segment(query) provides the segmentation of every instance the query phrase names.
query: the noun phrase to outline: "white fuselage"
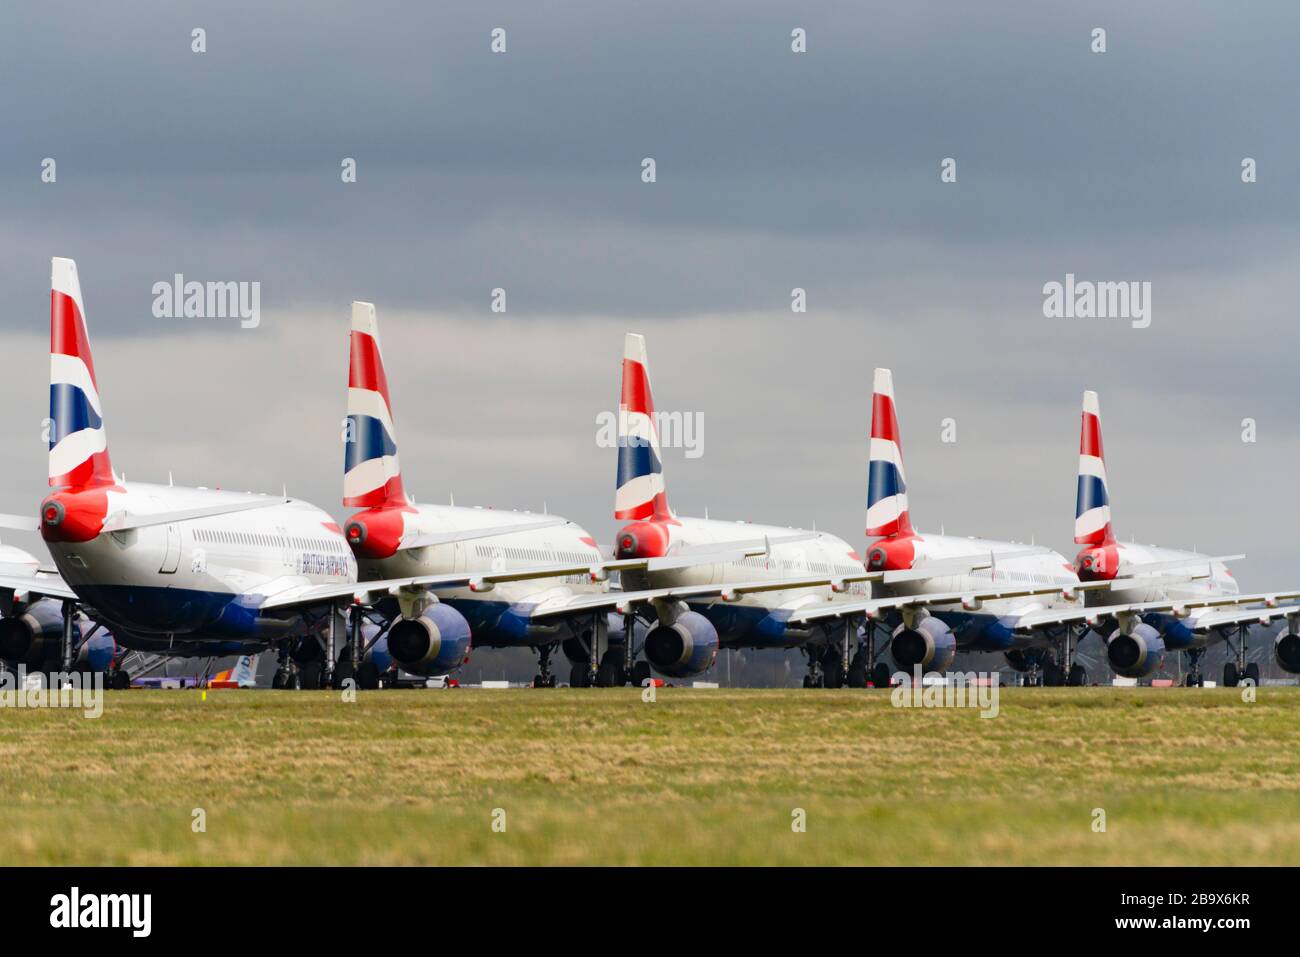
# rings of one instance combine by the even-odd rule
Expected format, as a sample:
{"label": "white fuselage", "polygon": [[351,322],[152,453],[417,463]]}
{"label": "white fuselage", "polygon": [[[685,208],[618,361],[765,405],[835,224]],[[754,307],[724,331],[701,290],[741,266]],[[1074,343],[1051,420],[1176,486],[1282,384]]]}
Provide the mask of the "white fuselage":
{"label": "white fuselage", "polygon": [[1079,579],[1072,566],[1060,553],[1045,549],[1024,554],[1035,547],[1024,544],[976,538],[917,533],[914,540],[915,557],[911,568],[920,571],[930,564],[949,563],[962,559],[991,560],[991,567],[872,587],[874,596],[888,597],[1028,588],[1058,588],[1055,593],[992,600],[984,603],[983,612],[992,616],[1010,615],[1033,610],[1075,606],[1078,600],[1066,597],[1065,590],[1079,586]]}
{"label": "white fuselage", "polygon": [[[46,541],[63,578],[85,604],[117,628],[119,634],[184,636],[190,638],[270,638],[286,633],[298,622],[296,614],[262,619],[255,610],[268,597],[313,585],[355,582],[356,563],[332,516],[307,502],[275,498],[262,507],[116,532],[103,532],[85,542]],[[108,521],[123,511],[134,519],[162,512],[239,504],[267,497],[216,490],[132,483],[106,490]]]}
{"label": "white fuselage", "polygon": [[[1127,588],[1118,583],[1108,592],[1094,592],[1088,596],[1088,603],[1097,605],[1201,598],[1220,595],[1236,595],[1240,587],[1225,564],[1200,553],[1152,546],[1116,543],[1119,562],[1116,576],[1137,578],[1137,587]],[[1144,574],[1143,565],[1159,565],[1186,560],[1188,565],[1175,568],[1161,567]]]}
{"label": "white fuselage", "polygon": [[[864,570],[860,558],[846,541],[828,533],[740,522],[683,517],[661,524],[669,539],[664,558],[699,550],[723,552],[764,548],[765,538],[771,553],[649,572],[624,572],[621,578],[624,591],[698,585],[727,585],[824,575],[831,577],[861,575]],[[829,586],[801,587],[743,594],[729,606],[761,612],[787,611],[868,594],[865,583],[850,583],[841,591],[835,591]],[[705,604],[717,604],[719,599],[710,599]]]}
{"label": "white fuselage", "polygon": [[[385,558],[358,558],[361,581],[447,574],[484,574],[519,571],[540,566],[570,565],[595,566],[605,560],[591,536],[583,527],[555,516],[480,508],[417,504],[401,511],[404,536],[466,536],[463,540],[402,549]],[[451,603],[470,620],[476,644],[499,645],[529,643],[529,637],[544,640],[557,634],[555,621],[534,628],[526,622],[531,612],[579,595],[608,591],[608,581],[593,581],[589,572],[565,576],[502,582],[485,591],[457,588],[436,590],[437,599]],[[549,521],[557,522],[522,531],[518,526]],[[511,611],[508,621],[503,621],[500,611],[503,606]],[[403,606],[402,613],[410,616],[417,608]],[[492,528],[501,528],[500,534],[492,534]]]}

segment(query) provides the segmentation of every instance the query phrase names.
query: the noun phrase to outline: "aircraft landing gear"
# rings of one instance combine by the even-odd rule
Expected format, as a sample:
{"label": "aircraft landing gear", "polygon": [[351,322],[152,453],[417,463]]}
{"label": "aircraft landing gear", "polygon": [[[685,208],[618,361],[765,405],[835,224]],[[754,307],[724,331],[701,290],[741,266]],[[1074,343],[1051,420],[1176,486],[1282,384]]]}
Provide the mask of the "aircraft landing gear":
{"label": "aircraft landing gear", "polygon": [[1228,646],[1233,653],[1235,660],[1225,663],[1223,681],[1224,687],[1234,687],[1243,681],[1249,681],[1256,686],[1259,686],[1260,676],[1259,664],[1247,661],[1248,647],[1249,625],[1244,623],[1237,626],[1237,642],[1227,641]]}
{"label": "aircraft landing gear", "polygon": [[1052,680],[1047,683],[1051,684],[1078,687],[1087,685],[1087,670],[1074,659],[1078,642],[1073,625],[1067,624],[1059,648],[1059,665],[1054,662],[1049,666]]}
{"label": "aircraft landing gear", "polygon": [[821,650],[816,648],[804,647],[804,652],[808,660],[808,673],[803,680],[803,688],[821,688],[825,686],[825,679],[821,665]]}
{"label": "aircraft landing gear", "polygon": [[1204,677],[1201,671],[1200,664],[1205,652],[1205,648],[1191,648],[1186,651],[1188,666],[1188,672],[1184,680],[1184,687],[1201,687],[1204,683]]}
{"label": "aircraft landing gear", "polygon": [[596,687],[620,687],[626,683],[626,674],[623,667],[623,652],[619,649],[610,648],[606,650],[597,669],[596,682]]}
{"label": "aircraft landing gear", "polygon": [[61,668],[64,674],[71,673],[73,659],[73,624],[76,606],[72,600],[65,600],[62,605]]}
{"label": "aircraft landing gear", "polygon": [[538,647],[539,667],[539,673],[533,678],[532,688],[554,688],[557,684],[556,676],[550,672],[550,658],[554,650],[554,645],[543,645]]}
{"label": "aircraft landing gear", "polygon": [[299,689],[301,685],[298,670],[289,653],[289,642],[280,642],[277,648],[277,667],[272,680],[272,689],[295,690]]}

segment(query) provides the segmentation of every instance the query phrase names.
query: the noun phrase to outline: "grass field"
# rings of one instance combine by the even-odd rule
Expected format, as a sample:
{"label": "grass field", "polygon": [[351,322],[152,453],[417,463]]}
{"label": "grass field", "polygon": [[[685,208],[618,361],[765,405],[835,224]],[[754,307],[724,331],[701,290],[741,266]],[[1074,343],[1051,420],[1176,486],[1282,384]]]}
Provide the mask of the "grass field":
{"label": "grass field", "polygon": [[[999,718],[982,720],[974,710],[895,709],[885,693],[854,691],[717,691],[662,689],[652,704],[633,689],[369,692],[347,705],[335,693],[209,692],[108,692],[103,717],[91,721],[71,711],[0,709],[0,864],[1056,864],[1300,864],[1300,689],[1264,687],[1249,705],[1233,690],[1003,689]],[[806,811],[806,833],[792,832],[793,809]],[[206,811],[206,833],[191,830],[194,808]],[[1094,832],[1094,808],[1105,809],[1106,831]],[[497,808],[505,810],[505,832],[491,829]]]}

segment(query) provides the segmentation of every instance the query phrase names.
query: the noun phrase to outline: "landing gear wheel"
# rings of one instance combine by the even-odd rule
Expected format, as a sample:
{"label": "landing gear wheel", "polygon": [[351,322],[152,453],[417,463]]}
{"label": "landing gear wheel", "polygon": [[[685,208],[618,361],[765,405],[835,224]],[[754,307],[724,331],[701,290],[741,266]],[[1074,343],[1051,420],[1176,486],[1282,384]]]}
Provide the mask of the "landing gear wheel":
{"label": "landing gear wheel", "polygon": [[1256,687],[1260,682],[1260,671],[1258,663],[1252,662],[1246,665],[1244,677],[1253,682]]}
{"label": "landing gear wheel", "polygon": [[546,687],[545,680],[540,674],[534,676],[530,686],[535,689]]}
{"label": "landing gear wheel", "polygon": [[1086,669],[1081,665],[1076,663],[1071,666],[1066,681],[1067,685],[1073,687],[1080,687],[1087,685],[1087,676]]}
{"label": "landing gear wheel", "polygon": [[877,662],[871,672],[872,686],[878,689],[890,687],[892,678],[890,670],[887,664],[883,662]]}
{"label": "landing gear wheel", "polygon": [[597,670],[596,683],[597,687],[619,687],[626,683],[626,677],[622,668],[623,656],[621,650],[611,649],[605,653]]}
{"label": "landing gear wheel", "polygon": [[1237,686],[1239,677],[1237,666],[1234,662],[1229,662],[1224,665],[1223,685],[1226,687],[1233,687]]}
{"label": "landing gear wheel", "polygon": [[571,670],[570,683],[571,687],[578,688],[583,688],[590,687],[589,665],[586,663],[577,663],[572,666]]}
{"label": "landing gear wheel", "polygon": [[836,653],[834,660],[823,664],[823,687],[833,689],[844,687],[846,675],[841,661]]}
{"label": "landing gear wheel", "polygon": [[285,689],[286,685],[287,671],[283,668],[277,668],[272,681],[271,688],[277,690]]}
{"label": "landing gear wheel", "polygon": [[853,659],[850,664],[846,677],[846,685],[851,688],[865,688],[867,684],[867,664],[865,656],[859,652]]}
{"label": "landing gear wheel", "polygon": [[631,682],[634,687],[644,687],[648,681],[652,680],[652,675],[650,665],[645,661],[638,661],[633,664],[631,675]]}
{"label": "landing gear wheel", "polygon": [[346,681],[355,677],[351,661],[350,656],[345,656],[339,660],[335,667],[333,674],[333,688],[336,690],[342,689]]}
{"label": "landing gear wheel", "polygon": [[1043,686],[1054,687],[1064,686],[1065,682],[1065,676],[1064,669],[1052,661],[1045,665],[1043,672]]}
{"label": "landing gear wheel", "polygon": [[626,683],[621,665],[607,662],[601,664],[598,668],[596,682],[597,687],[620,687]]}
{"label": "landing gear wheel", "polygon": [[300,688],[310,690],[320,690],[323,686],[323,668],[320,661],[310,661],[300,666],[299,670]]}
{"label": "landing gear wheel", "polygon": [[358,688],[364,690],[377,690],[380,686],[380,675],[377,666],[371,661],[364,661],[358,665],[355,675]]}

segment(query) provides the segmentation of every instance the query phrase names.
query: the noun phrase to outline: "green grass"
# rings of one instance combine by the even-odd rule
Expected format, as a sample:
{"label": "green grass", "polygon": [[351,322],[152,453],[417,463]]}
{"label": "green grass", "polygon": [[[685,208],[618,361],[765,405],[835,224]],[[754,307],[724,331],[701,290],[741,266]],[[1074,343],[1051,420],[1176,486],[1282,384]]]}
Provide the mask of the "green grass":
{"label": "green grass", "polygon": [[[982,720],[975,711],[894,709],[887,694],[867,691],[718,691],[662,689],[652,705],[633,689],[372,692],[347,705],[335,693],[209,692],[110,691],[98,721],[65,711],[0,710],[0,864],[1297,864],[1300,859],[1300,689],[1264,687],[1250,705],[1235,690],[1003,689],[1000,718]],[[191,831],[192,809],[206,809],[207,833]],[[806,811],[807,833],[791,832],[794,808]],[[506,810],[506,832],[491,830],[495,808]],[[1106,812],[1106,833],[1092,830],[1094,807]]]}

